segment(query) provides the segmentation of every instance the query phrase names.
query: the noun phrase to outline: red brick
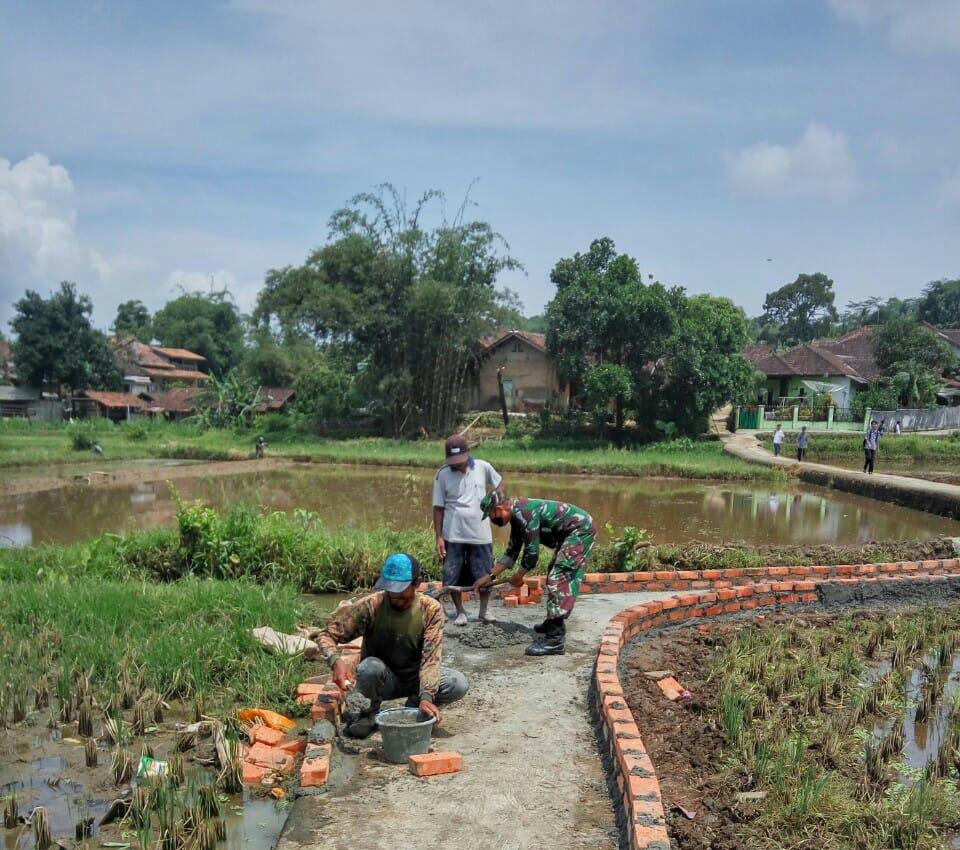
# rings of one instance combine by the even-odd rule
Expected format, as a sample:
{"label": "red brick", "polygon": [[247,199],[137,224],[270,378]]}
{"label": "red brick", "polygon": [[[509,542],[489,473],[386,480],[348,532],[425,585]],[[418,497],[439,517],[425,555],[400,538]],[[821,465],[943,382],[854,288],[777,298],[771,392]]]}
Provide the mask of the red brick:
{"label": "red brick", "polygon": [[294,760],[292,755],[278,748],[258,743],[252,746],[246,756],[245,761],[263,767],[277,770],[283,773],[292,773],[294,765]]}
{"label": "red brick", "polygon": [[314,723],[320,720],[328,720],[335,724],[338,722],[340,714],[340,707],[339,703],[328,703],[316,702],[313,707],[311,713],[311,718]]}
{"label": "red brick", "polygon": [[305,682],[297,685],[297,696],[316,695],[323,692],[327,683],[309,683]]}
{"label": "red brick", "polygon": [[278,748],[291,755],[295,756],[305,752],[307,744],[307,738],[301,735],[281,743]]}
{"label": "red brick", "polygon": [[750,597],[754,595],[754,587],[747,585],[737,588],[736,593],[737,598],[745,598]]}
{"label": "red brick", "polygon": [[300,783],[302,787],[314,787],[325,784],[329,775],[332,746],[328,743],[320,745],[310,745],[307,749],[300,773]]}
{"label": "red brick", "polygon": [[709,617],[717,616],[723,613],[723,606],[719,605],[715,605],[706,609],[705,614]]}
{"label": "red brick", "polygon": [[274,747],[278,746],[286,740],[286,735],[283,731],[276,730],[262,724],[256,724],[250,727],[249,733],[249,737],[251,744],[255,744],[260,743],[268,747]]}
{"label": "red brick", "polygon": [[510,608],[515,608],[519,606],[519,599],[515,596],[505,596],[503,600],[505,607]]}
{"label": "red brick", "polygon": [[242,781],[244,785],[260,785],[264,777],[268,772],[268,768],[253,764],[245,761],[242,766]]}
{"label": "red brick", "polygon": [[708,580],[714,580],[722,578],[722,571],[714,569],[704,570],[701,573],[702,578]]}
{"label": "red brick", "polygon": [[815,590],[817,586],[815,582],[811,581],[800,581],[794,583],[794,590],[799,591],[808,591]]}
{"label": "red brick", "polygon": [[596,585],[606,583],[607,579],[607,574],[597,573],[589,573],[584,575],[584,581],[587,583]]}
{"label": "red brick", "polygon": [[316,701],[316,695],[301,695],[297,697],[297,703],[305,705],[313,705]]}
{"label": "red brick", "polygon": [[785,605],[790,604],[794,604],[801,601],[799,594],[792,593],[781,596],[780,603]]}
{"label": "red brick", "polygon": [[731,590],[725,589],[723,590],[719,590],[717,594],[719,600],[724,601],[728,601],[736,598],[736,590]]}
{"label": "red brick", "polygon": [[809,592],[800,595],[803,602],[818,602],[819,598],[816,592]]}
{"label": "red brick", "polygon": [[668,619],[673,622],[677,622],[688,618],[688,614],[684,611],[675,610],[670,613]]}
{"label": "red brick", "polygon": [[701,600],[701,596],[697,594],[692,594],[679,597],[677,600],[679,607],[689,607],[698,604]]}
{"label": "red brick", "polygon": [[837,565],[835,569],[837,575],[849,575],[854,573],[855,568],[850,565]]}
{"label": "red brick", "polygon": [[741,602],[729,602],[723,606],[724,613],[733,613],[737,612],[741,610]]}
{"label": "red brick", "polygon": [[461,754],[456,752],[443,752],[409,756],[408,763],[411,774],[420,777],[425,777],[459,772],[463,767],[463,758]]}

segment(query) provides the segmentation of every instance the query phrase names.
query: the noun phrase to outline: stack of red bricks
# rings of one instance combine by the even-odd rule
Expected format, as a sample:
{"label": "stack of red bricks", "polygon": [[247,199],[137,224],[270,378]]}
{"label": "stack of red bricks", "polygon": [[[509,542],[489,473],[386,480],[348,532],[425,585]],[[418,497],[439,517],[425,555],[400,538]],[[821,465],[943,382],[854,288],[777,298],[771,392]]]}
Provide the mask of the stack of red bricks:
{"label": "stack of red bricks", "polygon": [[511,608],[530,604],[539,604],[543,595],[546,578],[542,576],[524,577],[522,586],[518,588],[511,588],[503,594],[504,605]]}
{"label": "stack of red bricks", "polygon": [[[245,785],[261,784],[267,776],[279,774],[283,776],[293,775],[297,755],[304,754],[300,768],[300,786],[307,788],[325,784],[329,775],[332,747],[330,743],[308,743],[304,735],[294,738],[263,725],[257,725],[250,728],[251,747],[245,749],[243,779]],[[311,705],[311,722],[327,720],[336,726],[339,721],[345,696],[338,686],[326,677],[320,681],[315,680],[301,683],[296,690],[299,703]],[[355,668],[361,653],[361,638],[340,647],[342,657]]]}

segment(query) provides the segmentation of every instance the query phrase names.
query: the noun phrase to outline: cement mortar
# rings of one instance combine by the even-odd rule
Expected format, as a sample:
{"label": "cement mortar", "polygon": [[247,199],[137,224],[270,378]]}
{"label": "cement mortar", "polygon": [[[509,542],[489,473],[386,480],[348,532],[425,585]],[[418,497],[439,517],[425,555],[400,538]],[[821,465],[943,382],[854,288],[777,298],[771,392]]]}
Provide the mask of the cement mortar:
{"label": "cement mortar", "polygon": [[527,645],[538,636],[530,627],[514,622],[499,621],[495,623],[472,622],[465,627],[447,626],[446,633],[446,641],[454,640],[463,646],[479,649],[496,649],[510,646]]}

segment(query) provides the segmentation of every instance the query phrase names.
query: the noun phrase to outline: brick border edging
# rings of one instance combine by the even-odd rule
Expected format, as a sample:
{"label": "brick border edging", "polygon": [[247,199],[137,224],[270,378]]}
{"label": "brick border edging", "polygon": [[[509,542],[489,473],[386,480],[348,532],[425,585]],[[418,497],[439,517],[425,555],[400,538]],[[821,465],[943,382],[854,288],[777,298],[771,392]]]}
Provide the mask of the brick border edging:
{"label": "brick border edging", "polygon": [[600,734],[607,748],[616,785],[620,793],[629,850],[670,850],[670,838],[667,830],[659,783],[653,763],[645,749],[635,717],[627,705],[619,674],[620,654],[626,644],[641,633],[687,620],[713,617],[757,609],[776,609],[782,606],[812,604],[820,602],[819,587],[827,584],[856,585],[868,582],[899,580],[930,582],[943,581],[952,573],[918,573],[916,569],[906,574],[877,576],[871,573],[825,581],[771,582],[678,596],[640,604],[620,612],[610,620],[602,636],[592,684],[600,723]]}
{"label": "brick border edging", "polygon": [[[725,569],[638,571],[619,573],[587,573],[581,586],[580,594],[632,592],[691,591],[718,590],[752,585],[764,578],[780,583],[802,580],[824,581],[832,579],[895,577],[950,575],[960,575],[960,558],[934,560],[889,562],[873,564],[810,566],[785,566]],[[543,589],[546,580],[543,575],[526,577],[524,587],[537,596],[535,588]],[[522,605],[528,598],[527,593],[507,587],[503,595],[508,598],[518,596]],[[440,581],[420,583],[418,589],[422,592],[428,590],[438,590],[443,586]],[[477,594],[465,593],[464,599],[471,600]]]}

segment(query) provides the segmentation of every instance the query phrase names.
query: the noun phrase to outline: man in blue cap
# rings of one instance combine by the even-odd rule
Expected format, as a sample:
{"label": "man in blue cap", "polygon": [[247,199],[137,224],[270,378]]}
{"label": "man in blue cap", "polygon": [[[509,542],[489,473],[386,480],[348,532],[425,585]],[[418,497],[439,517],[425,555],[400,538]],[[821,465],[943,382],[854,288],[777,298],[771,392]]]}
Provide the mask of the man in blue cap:
{"label": "man in blue cap", "polygon": [[356,670],[356,687],[371,703],[369,710],[346,729],[348,735],[360,738],[368,737],[375,727],[374,718],[384,700],[406,698],[407,707],[419,707],[421,713],[441,719],[438,706],[460,700],[470,688],[467,678],[461,672],[441,666],[444,616],[443,607],[438,601],[417,592],[421,571],[418,560],[407,553],[396,553],[386,559],[374,592],[337,611],[324,629],[311,634],[332,669],[332,679],[344,692],[352,687],[354,674],[349,664],[341,658],[339,646],[362,636],[361,660]]}

